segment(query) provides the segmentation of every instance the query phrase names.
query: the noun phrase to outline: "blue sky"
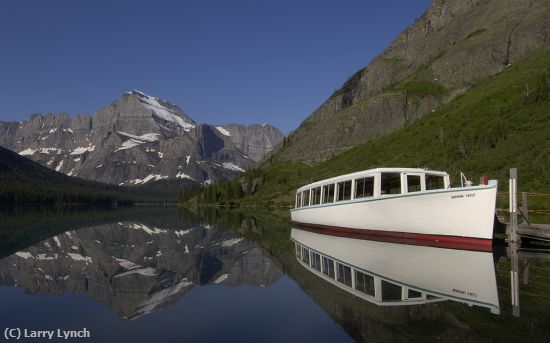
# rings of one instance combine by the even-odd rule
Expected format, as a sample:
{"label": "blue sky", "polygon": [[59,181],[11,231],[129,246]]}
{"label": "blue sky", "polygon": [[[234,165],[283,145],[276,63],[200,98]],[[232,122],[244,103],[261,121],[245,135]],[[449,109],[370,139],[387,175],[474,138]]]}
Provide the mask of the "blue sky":
{"label": "blue sky", "polygon": [[222,124],[231,122],[250,123],[272,123],[286,133],[295,128],[353,73],[366,65],[394,40],[397,35],[423,13],[429,4],[429,0],[341,1],[260,1],[223,0],[217,1],[101,1],[20,0],[0,2],[0,120],[23,120],[33,113],[92,113],[109,104],[128,90],[137,89],[177,104],[198,123]]}

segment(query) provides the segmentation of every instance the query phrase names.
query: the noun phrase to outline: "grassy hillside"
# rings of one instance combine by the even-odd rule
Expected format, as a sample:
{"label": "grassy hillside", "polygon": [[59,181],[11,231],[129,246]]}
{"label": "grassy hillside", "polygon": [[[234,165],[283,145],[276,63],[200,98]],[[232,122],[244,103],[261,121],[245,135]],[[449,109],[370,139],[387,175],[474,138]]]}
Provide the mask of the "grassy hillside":
{"label": "grassy hillside", "polygon": [[[264,204],[290,206],[293,202],[295,189],[304,184],[336,175],[377,167],[401,166],[406,167],[425,167],[449,172],[455,184],[460,182],[457,172],[461,171],[474,180],[484,175],[500,179],[500,191],[506,191],[509,168],[518,167],[520,191],[550,192],[550,55],[536,55],[508,67],[496,75],[474,86],[467,92],[430,114],[406,126],[400,130],[351,149],[317,165],[307,166],[298,162],[289,162],[269,164],[247,172],[240,178],[229,183],[219,184],[210,189],[203,189],[194,199],[202,203],[254,205]],[[549,208],[550,198],[538,197],[535,206]],[[239,192],[228,193],[223,190],[240,188]]]}

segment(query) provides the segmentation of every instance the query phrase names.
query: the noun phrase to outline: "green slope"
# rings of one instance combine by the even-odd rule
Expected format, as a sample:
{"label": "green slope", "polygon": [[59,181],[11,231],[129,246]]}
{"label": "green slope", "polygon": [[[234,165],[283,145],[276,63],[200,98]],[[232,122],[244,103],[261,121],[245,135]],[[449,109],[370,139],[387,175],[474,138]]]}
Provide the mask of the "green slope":
{"label": "green slope", "polygon": [[[196,199],[202,202],[224,204],[231,202],[243,205],[265,204],[290,206],[293,202],[295,189],[304,184],[336,175],[377,167],[393,166],[408,167],[423,167],[447,171],[453,176],[461,171],[474,180],[484,175],[500,179],[500,190],[506,190],[509,168],[518,167],[520,191],[550,192],[550,55],[536,55],[507,68],[496,75],[482,82],[433,113],[410,124],[398,131],[353,148],[317,165],[309,166],[296,162],[268,164],[246,173],[239,179],[226,184],[217,184],[211,190],[203,189]],[[224,189],[235,187],[238,183],[242,185],[240,194],[228,196]],[[550,198],[540,197],[535,205],[549,208]],[[454,176],[455,185],[460,179]]]}

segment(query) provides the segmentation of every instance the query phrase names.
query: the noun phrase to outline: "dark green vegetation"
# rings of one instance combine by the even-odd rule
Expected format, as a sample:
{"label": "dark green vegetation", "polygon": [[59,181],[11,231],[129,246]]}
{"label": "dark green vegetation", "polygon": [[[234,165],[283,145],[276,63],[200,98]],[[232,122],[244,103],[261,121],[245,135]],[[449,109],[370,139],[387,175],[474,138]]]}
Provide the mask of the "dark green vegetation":
{"label": "dark green vegetation", "polygon": [[469,34],[466,38],[467,39],[477,36],[483,33],[488,30],[486,28],[482,28],[477,30],[476,30]]}
{"label": "dark green vegetation", "polygon": [[0,203],[64,203],[129,204],[137,202],[156,202],[175,201],[178,189],[192,186],[179,183],[175,184],[169,181],[155,183],[155,186],[147,185],[136,187],[121,187],[67,176],[44,167],[7,149],[0,147]]}
{"label": "dark green vegetation", "polygon": [[[520,191],[550,193],[550,107],[550,54],[533,56],[513,65],[475,86],[465,93],[432,113],[392,133],[346,151],[324,162],[310,166],[299,162],[267,163],[256,169],[249,170],[238,179],[213,185],[193,194],[186,194],[179,199],[189,204],[200,203],[224,205],[235,204],[250,206],[291,206],[294,201],[294,191],[299,187],[308,183],[334,176],[375,167],[425,167],[449,172],[454,185],[460,184],[459,171],[463,172],[474,181],[484,174],[500,180],[500,191],[506,192],[509,168],[518,167]],[[529,203],[531,209],[550,209],[550,199],[546,197],[534,197]],[[430,92],[441,92],[423,84],[405,83],[415,91]]]}
{"label": "dark green vegetation", "polygon": [[388,90],[404,92],[407,98],[422,97],[428,95],[432,95],[440,98],[445,95],[446,91],[443,86],[435,83],[424,80],[410,80],[408,81],[401,82],[389,88]]}

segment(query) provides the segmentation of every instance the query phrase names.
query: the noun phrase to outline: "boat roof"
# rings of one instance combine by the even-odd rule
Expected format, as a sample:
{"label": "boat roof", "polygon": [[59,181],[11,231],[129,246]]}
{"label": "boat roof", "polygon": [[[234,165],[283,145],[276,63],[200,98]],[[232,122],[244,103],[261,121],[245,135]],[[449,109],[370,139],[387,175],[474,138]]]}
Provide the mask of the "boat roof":
{"label": "boat roof", "polygon": [[445,172],[426,169],[420,168],[407,168],[389,167],[384,168],[377,168],[351,173],[330,178],[314,182],[304,186],[300,187],[297,192],[323,185],[329,183],[334,183],[340,181],[356,178],[362,176],[368,176],[368,175],[382,172],[409,173],[421,173],[433,175],[444,176],[449,175]]}

